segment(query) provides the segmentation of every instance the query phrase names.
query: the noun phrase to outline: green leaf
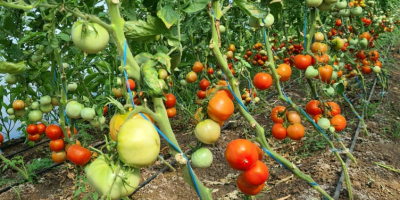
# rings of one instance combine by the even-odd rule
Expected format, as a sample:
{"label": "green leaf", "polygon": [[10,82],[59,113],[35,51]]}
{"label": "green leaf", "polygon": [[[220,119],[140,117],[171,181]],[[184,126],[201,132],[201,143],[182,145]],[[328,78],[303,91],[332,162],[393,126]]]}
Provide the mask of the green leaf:
{"label": "green leaf", "polygon": [[180,51],[175,51],[170,55],[171,59],[171,70],[174,70],[175,68],[179,67],[181,62],[182,56],[182,52]]}
{"label": "green leaf", "polygon": [[90,83],[92,80],[96,78],[96,77],[102,75],[99,73],[93,73],[91,74],[90,74],[84,78],[84,82],[86,85]]}
{"label": "green leaf", "polygon": [[135,59],[139,66],[140,66],[149,60],[153,58],[153,55],[149,53],[145,52],[143,52],[135,56]]}
{"label": "green leaf", "polygon": [[342,83],[340,83],[336,85],[335,89],[336,93],[341,95],[344,91],[345,89],[344,84]]}
{"label": "green leaf", "polygon": [[124,26],[124,30],[125,34],[126,37],[135,41],[143,41],[147,42],[151,41],[155,39],[157,35],[163,34],[168,32],[167,28],[161,19],[149,15],[148,17],[147,15],[147,22],[141,20],[137,21],[127,21]]}
{"label": "green leaf", "polygon": [[31,40],[43,38],[46,34],[41,32],[30,32],[30,33],[26,35],[21,39],[18,42],[19,46],[20,45]]}
{"label": "green leaf", "polygon": [[259,8],[258,4],[250,2],[249,2],[246,0],[234,0],[234,3],[246,14],[255,18],[261,19],[265,18],[267,14],[268,14],[266,10],[263,10]]}
{"label": "green leaf", "polygon": [[69,42],[71,40],[70,35],[64,33],[60,33],[59,35],[58,33],[58,37],[59,37],[63,40],[67,42]]}
{"label": "green leaf", "polygon": [[210,1],[211,0],[194,0],[194,2],[190,3],[189,6],[182,10],[185,12],[190,14],[191,13],[197,12],[205,8]]}
{"label": "green leaf", "polygon": [[273,3],[268,5],[270,9],[270,13],[274,16],[275,20],[275,21],[279,21],[281,10],[282,12],[283,6],[281,2],[275,2]]}
{"label": "green leaf", "polygon": [[167,5],[157,12],[157,16],[162,20],[167,28],[170,29],[172,25],[174,25],[177,20],[178,20],[179,16],[170,5]]}
{"label": "green leaf", "polygon": [[158,52],[154,55],[154,59],[156,60],[163,65],[166,66],[168,72],[170,73],[171,65],[171,58],[166,54],[162,52]]}
{"label": "green leaf", "polygon": [[169,46],[175,47],[180,45],[180,41],[178,39],[169,37],[167,41]]}

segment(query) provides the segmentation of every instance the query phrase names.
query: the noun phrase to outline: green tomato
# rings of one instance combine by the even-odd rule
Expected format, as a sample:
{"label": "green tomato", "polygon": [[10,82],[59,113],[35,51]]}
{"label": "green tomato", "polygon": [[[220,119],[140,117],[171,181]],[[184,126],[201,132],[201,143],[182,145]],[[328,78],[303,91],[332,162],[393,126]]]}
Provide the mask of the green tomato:
{"label": "green tomato", "polygon": [[158,75],[159,79],[161,79],[165,80],[167,78],[168,74],[167,70],[163,69],[159,69],[158,71]]}
{"label": "green tomato", "polygon": [[46,105],[51,104],[51,97],[48,95],[41,97],[40,100],[40,104],[42,105]]}
{"label": "green tomato", "polygon": [[58,98],[54,97],[52,97],[51,100],[51,104],[54,106],[58,106],[59,104]]}
{"label": "green tomato", "polygon": [[342,1],[344,0],[337,2],[335,5],[336,9],[341,10],[346,8],[347,6],[347,1]]}
{"label": "green tomato", "polygon": [[305,2],[308,8],[309,7],[317,7],[322,4],[323,0],[306,0]]}
{"label": "green tomato", "polygon": [[194,132],[197,139],[201,142],[207,144],[212,144],[218,140],[221,131],[220,126],[218,123],[211,119],[207,119],[203,121],[198,123],[195,128]]}
{"label": "green tomato", "polygon": [[99,126],[101,125],[99,121],[100,120],[95,119],[91,120],[90,121],[91,126],[93,126],[95,128],[101,127]]}
{"label": "green tomato", "polygon": [[16,116],[14,115],[10,115],[7,117],[11,120],[15,119]]}
{"label": "green tomato", "polygon": [[31,104],[31,108],[34,109],[34,110],[39,108],[39,102],[34,102]]}
{"label": "green tomato", "polygon": [[320,128],[324,130],[326,130],[330,127],[330,123],[329,119],[325,118],[320,118],[322,119],[319,119],[317,123]]}
{"label": "green tomato", "polygon": [[73,82],[71,83],[69,83],[67,87],[68,92],[75,92],[76,91],[78,86],[77,83]]}
{"label": "green tomato", "polygon": [[358,44],[358,39],[351,39],[349,42],[350,45],[354,46]]}
{"label": "green tomato", "polygon": [[363,9],[360,7],[356,7],[351,9],[351,14],[355,16],[359,16],[362,15]]}
{"label": "green tomato", "polygon": [[274,21],[274,16],[271,14],[269,14],[265,17],[264,22],[265,27],[269,28],[270,27],[273,25]]}
{"label": "green tomato", "polygon": [[75,119],[79,118],[81,115],[80,116],[81,111],[84,107],[83,105],[76,101],[71,101],[67,103],[66,108],[66,113],[68,117]]}
{"label": "green tomato", "polygon": [[381,68],[378,66],[374,66],[372,69],[374,73],[380,73],[381,72]]}
{"label": "green tomato", "polygon": [[102,26],[96,23],[87,23],[82,21],[78,21],[73,24],[73,26],[71,32],[72,36],[72,40],[76,47],[85,52],[90,54],[94,54],[99,52],[103,50],[107,45],[109,41],[110,35],[109,37],[109,32]]}
{"label": "green tomato", "polygon": [[306,70],[305,74],[306,78],[310,78],[308,79],[315,78],[317,75],[318,77],[319,71],[312,66],[309,66]]}
{"label": "green tomato", "polygon": [[320,11],[326,11],[330,10],[333,6],[333,4],[329,4],[325,3],[325,0],[321,5],[317,7]]}
{"label": "green tomato", "polygon": [[11,74],[7,74],[5,77],[5,82],[9,84],[13,84],[17,83],[17,79],[15,75]]}
{"label": "green tomato", "polygon": [[83,108],[80,113],[81,117],[85,120],[89,121],[93,119],[94,118],[96,114],[94,109],[92,108]]}
{"label": "green tomato", "polygon": [[52,111],[53,107],[53,105],[51,104],[46,104],[48,105],[42,104],[44,105],[40,105],[40,110],[44,113],[50,113]]}
{"label": "green tomato", "polygon": [[221,34],[225,33],[226,31],[226,27],[222,25],[220,25],[219,28]]}
{"label": "green tomato", "polygon": [[14,113],[16,117],[21,117],[25,114],[25,110],[16,110],[18,111],[14,111],[16,112]]}
{"label": "green tomato", "polygon": [[212,152],[208,149],[203,147],[194,152],[191,157],[192,164],[196,167],[199,168],[208,168],[212,164],[213,158]]}
{"label": "green tomato", "polygon": [[338,37],[334,38],[332,41],[333,46],[334,44],[334,49],[337,50],[339,50],[344,46],[345,42],[344,40]]}
{"label": "green tomato", "polygon": [[105,155],[100,155],[94,162],[85,167],[85,171],[89,185],[97,192],[100,196],[108,194],[109,190],[111,192],[109,197],[113,200],[120,199],[128,196],[136,189],[140,182],[140,169],[136,168],[132,168],[120,165],[111,161],[106,160]]}
{"label": "green tomato", "polygon": [[322,0],[325,2],[323,3],[330,4],[328,5],[334,4],[338,2],[338,0]]}
{"label": "green tomato", "polygon": [[40,61],[42,58],[42,56],[37,54],[34,54],[31,58],[32,62],[36,63]]}
{"label": "green tomato", "polygon": [[33,123],[36,123],[40,121],[41,120],[42,120],[43,115],[42,111],[38,110],[31,110],[28,115],[29,121]]}
{"label": "green tomato", "polygon": [[7,112],[9,115],[13,115],[14,113],[14,109],[13,108],[9,108],[8,107]]}
{"label": "green tomato", "polygon": [[343,9],[339,11],[339,15],[342,17],[349,17],[351,12],[350,13],[350,9]]}
{"label": "green tomato", "polygon": [[249,23],[250,27],[257,29],[261,27],[260,26],[259,19],[252,17],[249,18]]}
{"label": "green tomato", "polygon": [[160,150],[160,138],[157,131],[152,123],[144,119],[140,118],[131,118],[126,121],[121,127],[117,136],[117,148],[120,160],[129,166],[134,167],[145,167],[150,165],[157,160]]}
{"label": "green tomato", "polygon": [[358,43],[361,49],[366,49],[368,45],[368,40],[365,38],[364,38],[360,40],[359,41]]}

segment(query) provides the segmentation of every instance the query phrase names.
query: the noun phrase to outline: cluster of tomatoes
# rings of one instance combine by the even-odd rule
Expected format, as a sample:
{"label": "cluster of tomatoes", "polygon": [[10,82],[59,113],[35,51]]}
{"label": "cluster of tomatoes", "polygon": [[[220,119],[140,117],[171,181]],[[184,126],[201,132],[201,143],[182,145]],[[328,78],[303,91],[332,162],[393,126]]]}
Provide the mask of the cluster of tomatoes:
{"label": "cluster of tomatoes", "polygon": [[41,135],[46,132],[46,125],[45,125],[41,123],[37,124],[29,124],[26,129],[26,130],[28,134],[28,140],[31,141],[35,142],[39,140]]}
{"label": "cluster of tomatoes", "polygon": [[207,88],[212,84],[206,79],[202,79],[199,83],[199,89],[200,89],[197,93],[197,97],[200,99],[204,99],[206,98],[206,94]]}
{"label": "cluster of tomatoes", "polygon": [[288,137],[293,140],[299,140],[304,137],[305,133],[305,129],[303,125],[301,123],[301,118],[299,114],[295,111],[287,111],[286,107],[282,106],[276,106],[271,112],[270,116],[273,122],[275,123],[271,131],[273,137],[279,140],[286,139],[284,138]]}
{"label": "cluster of tomatoes", "polygon": [[[367,53],[366,52],[365,50],[361,50],[357,52],[356,56],[357,60],[356,58],[357,67],[360,68],[361,68],[361,72],[365,74],[369,74],[373,71],[378,74],[381,70],[382,64],[378,59],[379,59],[379,52],[376,50],[372,50]],[[348,69],[351,70],[351,68]],[[360,65],[361,63],[361,67]]]}
{"label": "cluster of tomatoes", "polygon": [[230,167],[236,170],[242,171],[237,178],[236,183],[239,190],[245,194],[250,195],[255,195],[261,192],[269,175],[268,167],[262,162],[263,154],[262,150],[258,146],[251,142],[245,139],[237,139],[230,142],[227,147],[225,151],[225,158]]}
{"label": "cluster of tomatoes", "polygon": [[166,100],[164,102],[166,108],[167,114],[169,118],[172,118],[176,116],[177,111],[175,107],[176,103],[176,98],[174,94],[170,93],[165,95]]}
{"label": "cluster of tomatoes", "polygon": [[340,114],[341,112],[340,106],[337,103],[333,102],[327,102],[323,104],[319,103],[321,102],[317,100],[312,100],[307,103],[306,107],[306,111],[309,115],[313,116],[313,120],[317,123],[320,128],[324,130],[328,130],[328,128],[330,132],[339,132],[343,130],[346,126],[347,124],[346,120],[344,116]]}
{"label": "cluster of tomatoes", "polygon": [[252,100],[254,100],[254,103],[257,103],[261,100],[259,99],[261,98],[257,97],[257,93],[254,91],[252,89],[250,93],[250,89],[246,88],[244,91],[244,92],[241,96],[243,103],[247,104],[251,103]]}

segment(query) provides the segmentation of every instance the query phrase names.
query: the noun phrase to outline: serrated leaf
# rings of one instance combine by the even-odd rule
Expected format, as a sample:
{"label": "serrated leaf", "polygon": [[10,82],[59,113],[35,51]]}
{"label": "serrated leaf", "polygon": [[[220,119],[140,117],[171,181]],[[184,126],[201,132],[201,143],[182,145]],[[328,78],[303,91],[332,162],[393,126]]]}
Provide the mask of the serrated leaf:
{"label": "serrated leaf", "polygon": [[210,1],[211,0],[194,0],[194,2],[190,3],[189,6],[182,10],[185,12],[189,14],[192,13],[197,12],[205,8]]}
{"label": "serrated leaf", "polygon": [[170,5],[166,5],[168,6],[164,6],[162,9],[157,12],[157,16],[164,22],[165,26],[169,29],[171,28],[171,26],[175,24],[179,17],[179,16]]}
{"label": "serrated leaf", "polygon": [[255,18],[261,19],[265,18],[267,14],[268,14],[266,10],[263,10],[259,8],[258,4],[251,2],[246,1],[248,0],[234,0],[234,3],[246,14]]}
{"label": "serrated leaf", "polygon": [[171,64],[171,58],[166,54],[162,52],[158,52],[153,56],[155,60],[156,60],[167,68],[167,70],[170,74]]}
{"label": "serrated leaf", "polygon": [[124,28],[125,36],[130,39],[137,41],[144,41],[146,42],[154,40],[157,35],[163,34],[168,32],[167,28],[161,19],[149,15],[148,17],[147,15],[147,22],[142,20],[136,21],[129,21],[125,22]]}
{"label": "serrated leaf", "polygon": [[141,53],[135,56],[135,59],[139,66],[140,66],[149,60],[153,58],[153,55],[149,53],[145,52],[141,52]]}

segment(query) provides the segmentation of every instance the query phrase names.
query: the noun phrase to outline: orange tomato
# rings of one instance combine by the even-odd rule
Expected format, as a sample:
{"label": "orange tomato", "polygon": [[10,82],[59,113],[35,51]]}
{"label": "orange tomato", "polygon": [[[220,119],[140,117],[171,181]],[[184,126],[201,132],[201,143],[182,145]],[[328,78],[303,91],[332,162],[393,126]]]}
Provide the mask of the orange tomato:
{"label": "orange tomato", "polygon": [[172,118],[176,116],[177,111],[175,107],[171,107],[173,108],[169,108],[165,111],[167,111],[168,118]]}
{"label": "orange tomato", "polygon": [[279,81],[283,82],[289,80],[291,76],[292,71],[290,65],[284,64],[280,64],[276,70],[276,71],[280,77]]}
{"label": "orange tomato", "polygon": [[287,127],[287,133],[288,137],[292,139],[293,140],[299,140],[303,137],[305,133],[305,129],[303,125],[299,123],[297,123],[295,124],[289,125],[288,129]]}
{"label": "orange tomato", "polygon": [[194,63],[192,70],[197,73],[200,73],[203,69],[204,67],[202,63],[197,61],[197,62]]}
{"label": "orange tomato", "polygon": [[326,83],[330,83],[331,82],[331,78],[333,71],[333,70],[332,66],[328,65],[323,66],[322,68],[322,66],[318,68],[319,72],[320,80]]}
{"label": "orange tomato", "polygon": [[218,93],[213,96],[209,102],[207,109],[207,112],[210,118],[217,122],[222,122],[228,120],[233,113],[234,111],[234,105],[232,101],[228,96],[221,93]]}

